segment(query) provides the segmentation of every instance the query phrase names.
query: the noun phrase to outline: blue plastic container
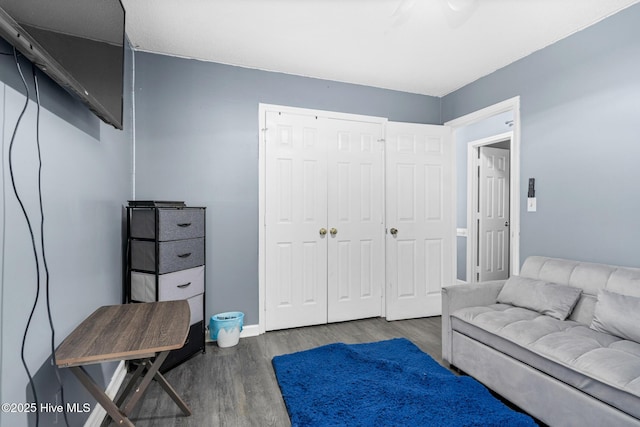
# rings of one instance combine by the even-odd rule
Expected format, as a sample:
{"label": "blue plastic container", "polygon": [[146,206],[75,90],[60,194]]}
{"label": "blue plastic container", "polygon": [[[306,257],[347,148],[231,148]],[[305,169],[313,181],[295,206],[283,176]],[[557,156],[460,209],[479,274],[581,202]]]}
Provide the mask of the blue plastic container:
{"label": "blue plastic container", "polygon": [[236,345],[239,341],[240,332],[243,330],[243,323],[244,313],[240,312],[226,312],[217,314],[211,317],[209,327],[211,339],[217,341],[219,347],[230,347]]}

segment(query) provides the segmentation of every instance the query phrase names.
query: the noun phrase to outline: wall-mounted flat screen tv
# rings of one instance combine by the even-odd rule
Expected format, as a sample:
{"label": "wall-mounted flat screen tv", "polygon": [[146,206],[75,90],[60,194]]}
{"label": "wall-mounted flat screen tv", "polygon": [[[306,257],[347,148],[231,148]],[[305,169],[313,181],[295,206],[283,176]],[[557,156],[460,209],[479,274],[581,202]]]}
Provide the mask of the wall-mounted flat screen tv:
{"label": "wall-mounted flat screen tv", "polygon": [[125,23],[125,12],[120,0],[0,0],[0,36],[67,90],[76,95],[103,121],[122,130],[123,114],[123,78]]}

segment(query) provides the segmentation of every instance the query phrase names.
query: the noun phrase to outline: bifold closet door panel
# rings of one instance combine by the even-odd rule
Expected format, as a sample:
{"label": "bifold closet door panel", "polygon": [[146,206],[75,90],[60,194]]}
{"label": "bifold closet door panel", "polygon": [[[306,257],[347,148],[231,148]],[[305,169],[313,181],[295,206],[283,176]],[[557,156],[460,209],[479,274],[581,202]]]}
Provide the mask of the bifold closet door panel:
{"label": "bifold closet door panel", "polygon": [[312,116],[267,112],[266,152],[265,239],[266,314],[266,329],[270,330],[326,323],[327,319],[327,233],[322,231],[327,229],[326,199],[327,195],[327,156],[326,139],[323,135],[322,120]]}
{"label": "bifold closet door panel", "polygon": [[387,128],[386,171],[386,225],[390,232],[386,236],[387,283],[386,300],[386,318],[391,320],[440,315],[441,311],[441,290],[443,286],[453,284],[454,227],[453,188],[451,128],[441,126],[388,122]]}
{"label": "bifold closet door panel", "polygon": [[329,234],[328,245],[328,322],[336,322],[378,316],[382,315],[382,292],[384,284],[384,199],[383,150],[384,127],[377,123],[329,119],[327,123],[328,135],[328,198],[327,203]]}
{"label": "bifold closet door panel", "polygon": [[382,292],[384,283],[384,119],[336,119],[313,115],[266,112],[265,157],[265,227],[266,329],[270,330],[378,316],[383,312]]}

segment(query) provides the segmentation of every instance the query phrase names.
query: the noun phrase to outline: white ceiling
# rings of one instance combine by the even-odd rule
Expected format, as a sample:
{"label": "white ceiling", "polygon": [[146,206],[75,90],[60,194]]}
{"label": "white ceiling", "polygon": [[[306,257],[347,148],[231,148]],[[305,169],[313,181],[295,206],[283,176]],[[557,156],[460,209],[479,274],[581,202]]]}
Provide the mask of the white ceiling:
{"label": "white ceiling", "polygon": [[139,50],[241,66],[435,96],[443,96],[475,80],[582,29],[635,3],[640,0],[180,0],[122,0],[126,13],[127,34],[135,49]]}

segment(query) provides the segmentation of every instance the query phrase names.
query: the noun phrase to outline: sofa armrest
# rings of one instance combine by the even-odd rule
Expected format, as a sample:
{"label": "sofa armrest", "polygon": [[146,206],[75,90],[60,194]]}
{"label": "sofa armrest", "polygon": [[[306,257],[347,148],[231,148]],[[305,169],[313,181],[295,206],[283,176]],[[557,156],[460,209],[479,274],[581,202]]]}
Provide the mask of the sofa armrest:
{"label": "sofa armrest", "polygon": [[451,363],[452,359],[452,334],[450,314],[462,308],[488,305],[496,303],[497,297],[506,280],[499,280],[470,284],[454,285],[442,288],[442,357],[445,362]]}

